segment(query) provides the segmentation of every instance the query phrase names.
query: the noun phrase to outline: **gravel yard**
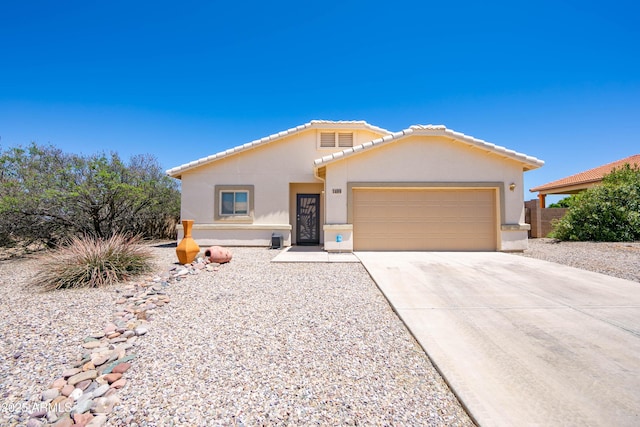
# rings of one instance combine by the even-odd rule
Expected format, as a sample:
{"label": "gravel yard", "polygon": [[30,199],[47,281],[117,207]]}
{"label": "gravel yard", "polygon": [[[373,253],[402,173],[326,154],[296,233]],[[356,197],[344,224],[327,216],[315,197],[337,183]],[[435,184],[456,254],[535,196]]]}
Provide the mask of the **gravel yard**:
{"label": "gravel yard", "polygon": [[[149,325],[149,332],[135,343],[136,360],[127,374],[127,384],[119,393],[121,403],[113,410],[107,425],[171,426],[177,425],[435,425],[460,426],[473,425],[466,413],[360,264],[282,264],[269,262],[278,253],[264,248],[233,248],[234,259],[216,272],[203,272],[169,286],[170,304],[158,310]],[[42,393],[81,352],[82,339],[94,331],[102,329],[115,309],[116,290],[61,291],[47,294],[33,294],[24,291],[36,260],[0,261],[0,302],[4,316],[0,317],[0,393],[4,404],[0,416],[0,425],[23,424]],[[175,248],[154,248],[160,265],[171,266],[175,261]]]}
{"label": "gravel yard", "polygon": [[[269,262],[278,252],[262,248],[233,248],[234,259],[215,272],[203,272],[168,286],[171,303],[157,310],[150,320],[148,333],[135,342],[136,357],[107,425],[170,426],[193,425],[473,425],[463,409],[360,264],[282,264]],[[42,295],[23,289],[33,275],[37,259],[28,258],[0,261],[0,425],[25,425],[29,415],[40,403],[42,393],[82,352],[81,343],[88,334],[102,330],[116,309],[117,288],[56,291]],[[522,256],[530,256],[640,282],[640,243],[558,243],[549,239],[535,239]],[[153,248],[159,272],[175,265],[175,248],[160,245]]]}
{"label": "gravel yard", "polygon": [[80,344],[90,331],[101,330],[114,311],[114,291],[110,289],[95,289],[73,290],[43,294],[36,293],[23,289],[35,272],[36,260],[32,259],[0,260],[0,426],[24,425],[25,417],[41,406],[40,395],[81,352]]}
{"label": "gravel yard", "polygon": [[543,238],[529,240],[529,248],[522,255],[596,272],[633,281],[640,282],[640,242],[618,242],[614,243],[604,242],[560,242],[554,239]]}

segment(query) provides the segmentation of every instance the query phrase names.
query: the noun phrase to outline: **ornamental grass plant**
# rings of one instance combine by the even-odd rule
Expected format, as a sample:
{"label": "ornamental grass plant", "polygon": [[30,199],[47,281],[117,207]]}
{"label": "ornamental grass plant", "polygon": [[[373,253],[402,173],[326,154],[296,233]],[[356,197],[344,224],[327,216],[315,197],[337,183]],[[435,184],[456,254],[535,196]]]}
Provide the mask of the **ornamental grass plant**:
{"label": "ornamental grass plant", "polygon": [[89,236],[73,237],[55,250],[44,255],[38,267],[38,271],[32,283],[33,287],[46,291],[68,288],[94,288],[108,286],[128,279],[134,276],[151,271],[153,267],[151,253],[147,247],[140,245],[140,237],[128,237],[116,234],[106,240]]}

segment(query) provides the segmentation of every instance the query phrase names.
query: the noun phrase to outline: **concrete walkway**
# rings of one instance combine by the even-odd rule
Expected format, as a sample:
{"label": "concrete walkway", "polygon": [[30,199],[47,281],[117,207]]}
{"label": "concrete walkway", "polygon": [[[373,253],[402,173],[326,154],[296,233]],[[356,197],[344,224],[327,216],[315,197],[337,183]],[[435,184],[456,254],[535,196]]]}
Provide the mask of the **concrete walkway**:
{"label": "concrete walkway", "polygon": [[559,426],[640,426],[640,284],[599,274],[534,259],[502,253],[468,253],[356,252],[359,258],[401,318],[422,346],[479,426]]}

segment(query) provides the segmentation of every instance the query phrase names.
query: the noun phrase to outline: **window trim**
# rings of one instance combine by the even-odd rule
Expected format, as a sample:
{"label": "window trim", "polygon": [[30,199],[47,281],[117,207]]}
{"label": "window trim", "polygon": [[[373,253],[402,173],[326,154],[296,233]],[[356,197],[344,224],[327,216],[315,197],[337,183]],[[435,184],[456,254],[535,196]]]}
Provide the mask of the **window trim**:
{"label": "window trim", "polygon": [[[215,185],[214,190],[214,221],[219,222],[228,222],[249,223],[253,222],[254,212],[254,185]],[[247,214],[222,214],[222,197],[223,193],[247,193]]]}

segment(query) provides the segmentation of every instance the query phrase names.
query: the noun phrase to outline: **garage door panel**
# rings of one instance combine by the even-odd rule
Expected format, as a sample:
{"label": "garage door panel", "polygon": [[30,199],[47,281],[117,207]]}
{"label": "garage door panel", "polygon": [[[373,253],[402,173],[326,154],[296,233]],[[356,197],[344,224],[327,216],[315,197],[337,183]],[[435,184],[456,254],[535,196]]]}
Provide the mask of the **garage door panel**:
{"label": "garage door panel", "polygon": [[496,250],[496,238],[497,216],[495,191],[490,189],[381,189],[354,189],[353,198],[354,249],[359,250]]}
{"label": "garage door panel", "polygon": [[421,206],[417,206],[413,207],[409,207],[409,209],[403,214],[407,215],[405,217],[409,220],[421,220],[425,217],[424,216],[421,212],[424,208]]}

